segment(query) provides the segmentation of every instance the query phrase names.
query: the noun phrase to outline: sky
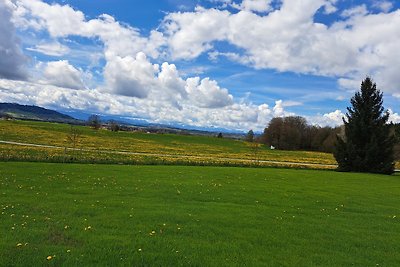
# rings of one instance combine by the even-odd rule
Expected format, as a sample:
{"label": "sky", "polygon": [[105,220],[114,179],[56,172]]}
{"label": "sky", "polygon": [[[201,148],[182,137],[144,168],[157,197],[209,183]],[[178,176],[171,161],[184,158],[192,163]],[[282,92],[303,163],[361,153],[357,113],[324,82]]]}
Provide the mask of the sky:
{"label": "sky", "polygon": [[237,131],[262,131],[273,117],[294,115],[305,117],[309,123],[324,126],[336,126],[340,124],[352,97],[365,77],[370,75],[384,95],[384,106],[391,112],[390,121],[400,122],[400,1],[386,0],[131,0],[0,0],[0,102],[11,102],[37,105],[67,113],[97,114],[118,119],[137,120],[176,126],[206,129],[219,128]]}

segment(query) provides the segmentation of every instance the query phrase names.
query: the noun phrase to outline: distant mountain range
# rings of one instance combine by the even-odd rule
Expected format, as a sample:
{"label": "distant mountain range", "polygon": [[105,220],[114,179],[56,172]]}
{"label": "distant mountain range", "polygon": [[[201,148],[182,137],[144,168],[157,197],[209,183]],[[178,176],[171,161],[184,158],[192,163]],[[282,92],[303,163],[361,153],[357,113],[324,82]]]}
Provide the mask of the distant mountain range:
{"label": "distant mountain range", "polygon": [[[138,130],[147,132],[162,133],[187,134],[192,135],[215,136],[220,132],[222,132],[224,137],[236,139],[241,139],[245,134],[241,132],[234,132],[216,128],[203,129],[182,125],[166,125],[150,123],[143,120],[136,120],[120,118],[108,116],[101,116],[100,119],[105,123],[110,120],[114,120],[126,130]],[[71,116],[63,114],[57,111],[48,109],[42,107],[31,105],[22,105],[15,103],[0,103],[0,117],[8,117],[17,119],[54,122],[74,124],[85,124],[88,114],[80,113],[74,114],[81,119],[77,119]]]}
{"label": "distant mountain range", "polygon": [[22,105],[14,103],[0,103],[0,117],[8,116],[17,119],[31,120],[44,121],[54,122],[71,123],[81,123],[82,121],[76,119],[70,116],[60,113],[56,111],[36,106],[30,105]]}

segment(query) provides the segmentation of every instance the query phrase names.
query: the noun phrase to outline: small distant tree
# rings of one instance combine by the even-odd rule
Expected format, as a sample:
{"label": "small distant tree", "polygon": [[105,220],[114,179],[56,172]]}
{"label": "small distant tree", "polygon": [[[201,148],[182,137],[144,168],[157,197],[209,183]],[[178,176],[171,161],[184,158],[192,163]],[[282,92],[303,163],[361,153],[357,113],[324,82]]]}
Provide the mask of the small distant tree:
{"label": "small distant tree", "polygon": [[[72,147],[72,151],[73,157],[74,159],[75,157],[77,146],[80,141],[81,135],[81,131],[77,128],[71,125],[68,133],[66,139],[67,143]],[[67,149],[68,148],[65,148],[65,154]]]}
{"label": "small distant tree", "polygon": [[109,123],[109,129],[114,132],[118,132],[120,130],[120,126],[119,125],[116,121],[112,120],[110,120]]}
{"label": "small distant tree", "polygon": [[223,136],[221,132],[217,135],[217,138],[223,138]]}
{"label": "small distant tree", "polygon": [[89,115],[88,121],[88,125],[94,129],[96,130],[100,129],[101,125],[101,120],[99,116],[97,115],[91,115],[90,117]]}
{"label": "small distant tree", "polygon": [[246,136],[246,141],[249,142],[253,142],[254,140],[254,134],[253,130],[249,130],[249,131]]}
{"label": "small distant tree", "polygon": [[260,161],[259,157],[260,147],[261,145],[257,142],[252,142],[251,146],[251,150],[254,161],[257,166],[259,162]]}
{"label": "small distant tree", "polygon": [[383,94],[377,88],[375,83],[368,76],[361,84],[361,90],[354,95],[351,100],[351,107],[347,107],[346,119],[343,119],[344,123],[344,136],[338,136],[336,148],[334,155],[338,163],[338,171],[370,172],[374,173],[391,174],[394,172],[394,157],[393,153],[394,141],[394,137],[390,130],[390,125],[387,124],[389,117],[389,112],[383,108]]}

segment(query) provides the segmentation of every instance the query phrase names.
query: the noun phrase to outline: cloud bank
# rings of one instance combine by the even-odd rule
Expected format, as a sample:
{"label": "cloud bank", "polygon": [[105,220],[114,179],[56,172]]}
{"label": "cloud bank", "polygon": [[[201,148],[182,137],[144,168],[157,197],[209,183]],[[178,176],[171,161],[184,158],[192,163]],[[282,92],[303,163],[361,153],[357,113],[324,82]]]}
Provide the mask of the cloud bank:
{"label": "cloud bank", "polygon": [[[210,77],[187,76],[182,74],[177,65],[170,62],[192,61],[206,55],[215,63],[223,57],[256,70],[261,69],[337,78],[338,86],[346,90],[355,90],[366,74],[371,75],[385,92],[396,96],[400,95],[400,79],[396,66],[400,66],[400,30],[400,10],[393,10],[393,4],[388,1],[379,1],[370,6],[362,5],[339,10],[335,0],[297,0],[269,1],[265,0],[221,1],[213,8],[196,7],[193,11],[167,13],[158,28],[145,34],[135,27],[119,22],[112,16],[105,14],[89,20],[82,11],[76,10],[69,5],[49,4],[39,0],[6,0],[0,4],[0,55],[2,59],[0,65],[0,101],[18,101],[47,106],[70,108],[145,119],[157,122],[168,122],[207,127],[213,126],[234,129],[262,129],[273,116],[293,115],[284,108],[303,104],[299,102],[276,99],[271,108],[267,103],[255,104],[236,97]],[[28,32],[48,36],[39,43],[28,46],[26,50],[57,58],[38,62],[32,71],[35,77],[25,82],[13,81],[9,79],[28,79],[27,58],[22,52],[16,31]],[[75,65],[67,58],[74,50],[74,38],[85,38],[102,46],[102,57],[85,64]],[[336,125],[341,123],[342,112],[337,110],[330,113],[309,117],[312,122],[324,125]],[[336,14],[339,19],[328,26],[315,20],[316,14]],[[397,113],[392,112],[395,119]]]}

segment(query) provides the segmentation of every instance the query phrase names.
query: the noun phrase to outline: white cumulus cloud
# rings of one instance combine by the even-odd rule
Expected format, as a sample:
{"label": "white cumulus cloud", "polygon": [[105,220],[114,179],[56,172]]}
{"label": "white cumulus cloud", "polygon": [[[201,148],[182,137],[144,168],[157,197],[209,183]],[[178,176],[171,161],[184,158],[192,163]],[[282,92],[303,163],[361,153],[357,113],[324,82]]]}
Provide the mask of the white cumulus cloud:
{"label": "white cumulus cloud", "polygon": [[141,98],[146,98],[152,87],[156,86],[155,73],[158,72],[158,65],[152,65],[147,59],[146,55],[143,53],[138,53],[135,58],[130,56],[122,57],[116,56],[109,60],[106,65],[104,71],[104,75],[107,87],[112,92],[116,94]]}
{"label": "white cumulus cloud", "polygon": [[59,60],[61,61],[46,62],[43,72],[44,81],[42,82],[46,83],[61,87],[79,90],[80,89],[84,89],[85,87],[82,81],[82,72],[73,66],[66,60]]}
{"label": "white cumulus cloud", "polygon": [[227,89],[220,88],[216,81],[211,80],[207,78],[200,80],[199,76],[194,78],[188,78],[186,88],[192,103],[194,103],[198,106],[208,108],[218,108],[228,106],[233,104],[233,96],[229,94]]}
{"label": "white cumulus cloud", "polygon": [[327,126],[334,127],[339,126],[343,124],[343,120],[341,119],[346,115],[339,110],[335,110],[335,111],[321,115],[312,116],[308,116],[307,119],[311,124],[322,126],[322,127]]}

